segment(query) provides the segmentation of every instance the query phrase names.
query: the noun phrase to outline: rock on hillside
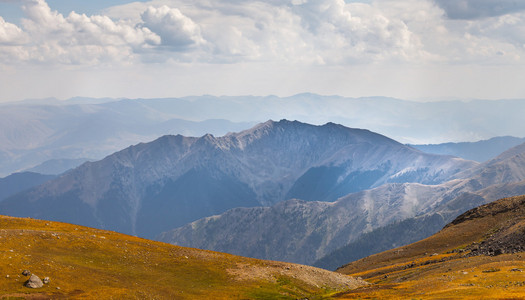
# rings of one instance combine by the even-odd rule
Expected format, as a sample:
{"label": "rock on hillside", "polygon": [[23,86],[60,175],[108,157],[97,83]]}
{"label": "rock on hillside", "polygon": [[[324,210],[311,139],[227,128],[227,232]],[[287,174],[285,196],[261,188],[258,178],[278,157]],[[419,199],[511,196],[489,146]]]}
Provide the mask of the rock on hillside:
{"label": "rock on hillside", "polygon": [[452,157],[427,154],[370,131],[345,127],[331,123],[319,126],[283,120],[279,122],[268,121],[248,130],[218,138],[208,134],[201,137],[165,136],[150,143],[133,146],[95,162],[89,162],[39,187],[4,201],[0,206],[0,213],[16,216],[26,216],[70,222],[149,237],[201,218],[222,213],[231,208],[273,205],[286,199],[295,198],[310,200],[333,201],[344,195],[390,182],[440,183],[460,171],[477,165],[477,163]]}

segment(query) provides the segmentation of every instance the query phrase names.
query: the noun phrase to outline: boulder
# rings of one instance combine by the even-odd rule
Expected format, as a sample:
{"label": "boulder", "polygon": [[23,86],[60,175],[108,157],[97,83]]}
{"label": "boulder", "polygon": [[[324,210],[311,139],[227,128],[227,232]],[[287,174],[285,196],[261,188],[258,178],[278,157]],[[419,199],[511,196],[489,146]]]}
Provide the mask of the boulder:
{"label": "boulder", "polygon": [[34,274],[32,274],[28,281],[25,282],[24,286],[28,287],[29,288],[39,288],[43,287],[43,283],[41,279],[37,276]]}

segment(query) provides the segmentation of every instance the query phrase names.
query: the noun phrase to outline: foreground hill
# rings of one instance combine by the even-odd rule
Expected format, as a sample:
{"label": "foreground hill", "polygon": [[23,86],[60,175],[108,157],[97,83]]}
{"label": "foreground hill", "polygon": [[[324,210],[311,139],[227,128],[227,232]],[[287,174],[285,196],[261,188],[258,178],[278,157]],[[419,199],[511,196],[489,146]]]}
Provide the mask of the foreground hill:
{"label": "foreground hill", "polygon": [[63,221],[147,237],[151,237],[201,218],[222,213],[229,209],[240,207],[269,206],[287,199],[298,198],[305,200],[332,201],[347,194],[378,186],[387,182],[415,182],[429,184],[440,183],[454,176],[460,171],[476,166],[477,163],[457,158],[424,153],[368,130],[354,129],[331,123],[320,126],[284,120],[279,122],[267,121],[248,130],[219,137],[207,135],[201,137],[165,136],[150,143],[132,146],[96,162],[89,162],[45,184],[5,200],[0,205],[0,214]]}
{"label": "foreground hill", "polygon": [[[179,247],[112,232],[63,223],[0,216],[0,299],[202,299],[293,299],[320,296],[365,285],[364,281],[340,274],[306,266],[245,258],[227,254]],[[41,278],[49,277],[50,282],[37,290],[24,287],[24,282],[29,278],[22,275],[23,270],[28,270]]]}
{"label": "foreground hill", "polygon": [[337,296],[343,299],[382,298],[401,298],[480,299],[521,299],[525,296],[523,276],[525,269],[525,196],[517,196],[499,200],[471,210],[461,215],[436,234],[419,242],[370,256],[348,264],[338,269],[339,273],[362,277],[376,284],[351,292],[343,293]]}

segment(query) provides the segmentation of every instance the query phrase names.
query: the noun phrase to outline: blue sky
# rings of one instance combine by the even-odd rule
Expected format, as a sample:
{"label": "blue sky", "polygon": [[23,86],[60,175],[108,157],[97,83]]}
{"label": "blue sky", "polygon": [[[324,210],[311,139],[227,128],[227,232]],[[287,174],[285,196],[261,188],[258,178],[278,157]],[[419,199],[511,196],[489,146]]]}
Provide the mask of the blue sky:
{"label": "blue sky", "polygon": [[[90,15],[99,14],[106,8],[113,6],[130,3],[132,1],[124,0],[47,0],[48,5],[62,14],[66,15],[73,11],[78,13]],[[0,8],[1,16],[7,21],[18,24],[23,16],[24,18],[24,13],[21,7],[21,1],[11,0],[13,1],[0,1]],[[146,0],[139,1],[134,2],[145,2]]]}
{"label": "blue sky", "polygon": [[335,0],[214,0],[87,1],[81,0],[0,0],[0,101],[11,101],[29,98],[88,96],[93,97],[171,97],[208,94],[221,95],[288,95],[304,92],[355,97],[376,95],[429,100],[456,98],[524,98],[525,86],[521,83],[525,77],[525,1],[503,0],[382,0],[353,1]]}

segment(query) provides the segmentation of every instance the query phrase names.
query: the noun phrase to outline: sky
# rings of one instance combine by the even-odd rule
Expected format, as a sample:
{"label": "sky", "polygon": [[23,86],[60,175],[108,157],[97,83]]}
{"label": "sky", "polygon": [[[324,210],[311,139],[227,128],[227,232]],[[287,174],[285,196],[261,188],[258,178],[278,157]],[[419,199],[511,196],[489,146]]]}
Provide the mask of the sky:
{"label": "sky", "polygon": [[52,97],[64,99],[76,96],[130,98],[178,97],[192,95],[270,95],[287,96],[304,92],[351,97],[385,96],[416,100],[525,98],[525,0],[269,0],[265,1],[239,0],[161,0],[143,1],[109,0],[0,0],[0,102]]}

